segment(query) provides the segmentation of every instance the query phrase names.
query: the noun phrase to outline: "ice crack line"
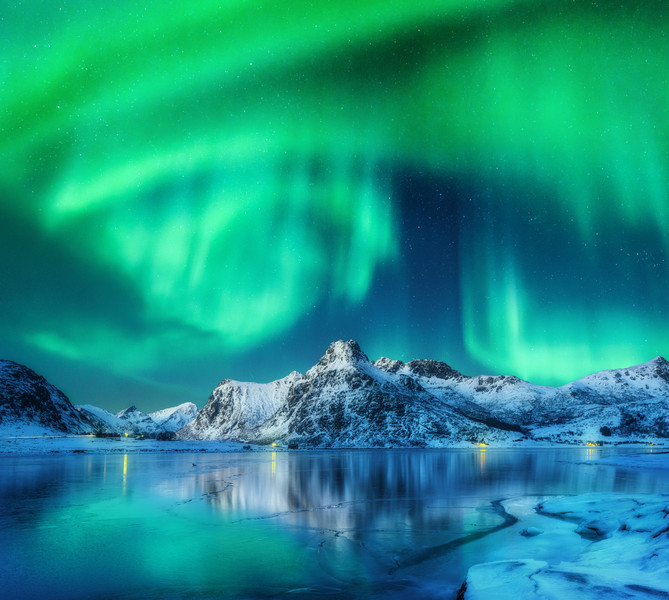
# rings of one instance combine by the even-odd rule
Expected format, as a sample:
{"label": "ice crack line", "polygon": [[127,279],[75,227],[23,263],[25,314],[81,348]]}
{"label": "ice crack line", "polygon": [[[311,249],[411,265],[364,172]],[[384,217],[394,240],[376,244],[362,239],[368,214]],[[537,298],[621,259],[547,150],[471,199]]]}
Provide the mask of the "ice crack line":
{"label": "ice crack line", "polygon": [[443,544],[430,547],[412,553],[402,560],[395,559],[396,565],[389,570],[389,574],[392,574],[398,570],[404,568],[417,565],[425,561],[433,559],[444,555],[461,546],[472,542],[511,526],[518,522],[518,518],[512,515],[505,510],[502,504],[505,499],[492,501],[492,510],[504,519],[502,523],[489,529],[475,532],[464,536]]}

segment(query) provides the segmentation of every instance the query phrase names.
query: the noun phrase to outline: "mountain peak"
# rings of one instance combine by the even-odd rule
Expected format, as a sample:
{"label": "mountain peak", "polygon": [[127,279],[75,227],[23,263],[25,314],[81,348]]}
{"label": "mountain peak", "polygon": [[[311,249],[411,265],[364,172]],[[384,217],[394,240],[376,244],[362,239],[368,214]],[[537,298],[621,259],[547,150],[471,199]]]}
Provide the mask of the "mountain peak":
{"label": "mountain peak", "polygon": [[665,367],[663,368],[669,367],[669,362],[665,358],[661,356],[657,356],[648,363],[653,364],[659,367]]}
{"label": "mountain peak", "polygon": [[410,361],[407,365],[413,374],[423,377],[445,379],[443,380],[461,378],[462,374],[445,363],[440,361],[420,359]]}
{"label": "mountain peak", "polygon": [[148,417],[165,430],[171,432],[175,432],[195,419],[199,413],[197,406],[191,402],[186,402],[177,406],[171,407],[157,411],[148,414]]}
{"label": "mountain peak", "polygon": [[117,417],[122,418],[127,415],[128,415],[141,412],[135,405],[133,405],[129,407],[120,411],[116,414]]}
{"label": "mountain peak", "polygon": [[375,361],[374,364],[377,368],[390,373],[396,373],[400,370],[405,367],[405,363],[399,360],[394,360],[384,356]]}
{"label": "mountain peak", "polygon": [[353,364],[361,362],[365,363],[369,363],[369,359],[361,349],[357,342],[353,340],[343,341],[345,340],[340,340],[332,342],[323,356],[318,363],[317,366],[325,367],[336,364],[343,363]]}

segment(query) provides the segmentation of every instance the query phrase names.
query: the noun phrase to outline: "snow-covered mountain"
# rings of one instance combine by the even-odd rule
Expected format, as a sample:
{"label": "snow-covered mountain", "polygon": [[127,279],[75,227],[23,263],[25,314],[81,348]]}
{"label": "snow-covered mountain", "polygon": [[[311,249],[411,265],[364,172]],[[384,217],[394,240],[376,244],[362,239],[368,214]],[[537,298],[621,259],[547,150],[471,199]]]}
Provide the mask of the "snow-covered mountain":
{"label": "snow-covered mountain", "polygon": [[501,376],[493,377],[483,376],[463,379],[451,387],[484,408],[495,418],[522,426],[536,439],[585,441],[606,438],[669,437],[669,363],[661,356],[634,367],[599,372],[560,387],[537,386],[514,377]]}
{"label": "snow-covered mountain", "polygon": [[84,420],[63,393],[39,375],[27,367],[8,360],[0,360],[0,435],[34,435],[91,432],[91,425]]}
{"label": "snow-covered mountain", "polygon": [[358,447],[469,445],[474,442],[486,440],[507,443],[521,435],[518,427],[500,422],[496,428],[485,423],[492,417],[485,409],[462,402],[450,404],[439,398],[422,386],[419,375],[411,375],[412,370],[429,375],[462,378],[459,373],[436,361],[418,361],[410,367],[401,363],[383,359],[379,365],[371,363],[355,341],[332,343],[318,363],[303,375],[293,372],[286,378],[267,384],[251,384],[224,380],[216,389],[196,420],[176,434],[180,439],[228,439],[265,443],[278,440],[315,446]]}
{"label": "snow-covered mountain", "polygon": [[80,405],[76,407],[80,414],[93,425],[95,431],[99,431],[119,434],[129,432],[150,435],[167,432],[175,432],[194,419],[198,415],[198,410],[195,404],[188,402],[181,405],[160,410],[147,415],[134,406],[129,407],[116,414],[111,413],[104,409],[91,405]]}
{"label": "snow-covered mountain", "polygon": [[197,416],[199,411],[197,407],[194,403],[188,402],[177,406],[153,412],[148,415],[152,420],[164,430],[170,432],[175,432],[194,420]]}
{"label": "snow-covered mountain", "polygon": [[0,360],[0,435],[31,435],[102,432],[117,433],[135,433],[153,435],[176,431],[197,417],[198,409],[193,403],[186,403],[147,415],[133,406],[125,409],[114,415],[106,410],[89,404],[73,406],[63,393],[29,368],[8,360]]}
{"label": "snow-covered mountain", "polygon": [[195,419],[176,434],[183,439],[247,439],[254,430],[275,414],[285,400],[289,389],[303,376],[296,371],[282,379],[265,384],[239,382],[227,379],[222,381],[213,392],[208,402]]}
{"label": "snow-covered mountain", "polygon": [[229,440],[260,443],[279,441],[319,447],[458,446],[479,442],[509,446],[518,442],[654,441],[669,437],[669,363],[662,356],[637,366],[596,373],[560,387],[538,386],[511,376],[465,376],[441,361],[417,360],[405,363],[383,357],[372,363],[354,340],[333,342],[319,362],[305,373],[293,372],[284,378],[267,384],[237,382],[227,379],[219,384],[200,413],[192,402],[146,415],[133,405],[115,415],[91,405],[72,406],[63,393],[28,368],[9,361],[0,361],[0,435],[33,435],[103,431],[115,433],[132,432],[153,435],[176,432],[179,439]]}
{"label": "snow-covered mountain", "polygon": [[578,442],[602,440],[654,439],[669,436],[669,363],[660,357],[639,366],[597,373],[561,387],[538,386],[511,376],[465,376],[440,361],[417,360],[406,363],[383,357],[372,364],[355,341],[335,341],[316,365],[303,374],[293,372],[286,378],[266,384],[248,383],[225,380],[217,387],[196,419],[177,433],[180,439],[220,439],[264,443],[275,441],[330,447],[438,446],[466,445],[474,441],[501,444],[532,440]]}
{"label": "snow-covered mountain", "polygon": [[126,422],[115,415],[101,408],[88,404],[84,405],[78,405],[75,407],[82,417],[92,425],[93,431],[97,432],[116,433],[120,434],[127,431]]}
{"label": "snow-covered mountain", "polygon": [[117,413],[116,417],[125,423],[126,431],[130,431],[134,433],[154,435],[165,432],[164,428],[153,420],[150,416],[143,412],[133,405]]}

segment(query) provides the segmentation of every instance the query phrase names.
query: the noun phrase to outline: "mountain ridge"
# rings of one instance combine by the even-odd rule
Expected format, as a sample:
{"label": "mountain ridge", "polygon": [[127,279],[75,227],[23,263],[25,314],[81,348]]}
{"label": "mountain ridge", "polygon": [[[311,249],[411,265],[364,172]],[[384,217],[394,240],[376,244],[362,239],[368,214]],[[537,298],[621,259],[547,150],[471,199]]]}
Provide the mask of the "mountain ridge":
{"label": "mountain ridge", "polygon": [[[604,437],[669,436],[669,363],[661,356],[636,366],[599,372],[558,387],[536,385],[513,376],[466,376],[441,361],[418,359],[406,363],[385,357],[372,362],[354,340],[337,340],[331,344],[317,363],[303,374],[294,371],[285,378],[265,384],[224,380],[217,386],[197,418],[177,433],[179,439],[221,439],[260,443],[276,441],[317,447],[446,446],[479,442],[509,444],[522,440],[583,442]],[[647,407],[643,415],[639,405]]]}
{"label": "mountain ridge", "polygon": [[93,405],[72,405],[66,395],[29,368],[10,361],[0,361],[0,432],[10,435],[40,435],[102,431],[173,436],[178,439],[223,440],[264,444],[278,442],[315,447],[385,447],[389,446],[448,447],[478,443],[507,446],[522,442],[601,442],[658,441],[669,437],[669,362],[661,356],[631,367],[599,371],[557,387],[536,385],[513,376],[467,376],[440,361],[421,359],[404,362],[384,357],[372,362],[354,340],[332,342],[321,358],[304,373],[294,371],[282,379],[267,383],[243,382],[223,379],[200,412],[192,402],[146,414],[133,405],[114,415]]}
{"label": "mountain ridge", "polygon": [[138,410],[136,406],[130,406],[115,415],[103,409],[90,404],[74,405],[64,393],[30,368],[10,360],[0,360],[0,435],[16,436],[21,435],[33,436],[75,434],[89,434],[97,431],[120,434],[130,432],[146,435],[172,433],[186,424],[197,414],[197,408],[192,402],[155,412],[156,420]]}

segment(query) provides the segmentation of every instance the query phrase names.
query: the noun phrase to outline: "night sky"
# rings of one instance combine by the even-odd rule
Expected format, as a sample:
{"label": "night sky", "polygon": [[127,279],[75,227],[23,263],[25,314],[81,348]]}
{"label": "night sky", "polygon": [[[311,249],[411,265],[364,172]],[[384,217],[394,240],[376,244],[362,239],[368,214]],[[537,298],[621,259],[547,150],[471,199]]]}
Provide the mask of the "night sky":
{"label": "night sky", "polygon": [[115,411],[134,403],[146,412],[190,400],[201,406],[221,378],[268,381],[314,365],[332,340],[354,338],[371,358],[436,358],[467,374],[513,374],[536,383],[561,384],[600,369],[630,366],[669,352],[669,48],[667,3],[491,0],[242,1],[31,0],[3,3],[0,21],[0,357],[27,364],[57,385],[77,404],[90,403]]}

